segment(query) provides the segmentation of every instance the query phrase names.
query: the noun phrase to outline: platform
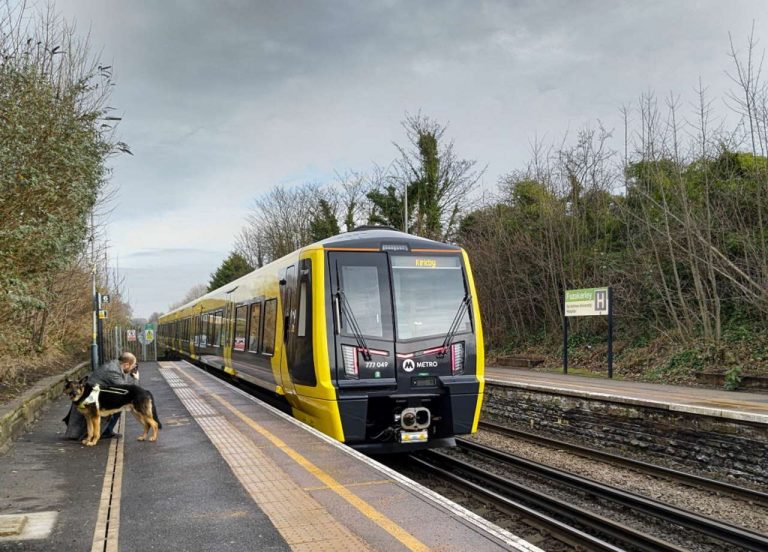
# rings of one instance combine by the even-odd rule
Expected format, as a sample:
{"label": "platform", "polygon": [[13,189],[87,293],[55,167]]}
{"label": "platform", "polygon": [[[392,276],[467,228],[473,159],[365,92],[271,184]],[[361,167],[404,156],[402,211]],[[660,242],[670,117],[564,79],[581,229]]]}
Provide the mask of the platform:
{"label": "platform", "polygon": [[143,363],[141,384],[154,394],[163,428],[156,443],[135,441],[142,430],[130,414],[120,424],[123,437],[99,442],[94,448],[63,440],[64,426],[61,420],[68,410],[68,399],[62,398],[0,460],[0,550],[30,551],[71,550],[113,551],[182,550],[188,551],[367,550],[534,550],[539,549],[359,453],[315,431],[245,393],[184,362]]}
{"label": "platform", "polygon": [[486,377],[488,383],[498,382],[535,390],[610,401],[664,409],[672,411],[718,417],[736,420],[768,424],[768,394],[728,391],[713,389],[676,386],[573,375],[538,372],[521,369],[494,367],[486,367]]}

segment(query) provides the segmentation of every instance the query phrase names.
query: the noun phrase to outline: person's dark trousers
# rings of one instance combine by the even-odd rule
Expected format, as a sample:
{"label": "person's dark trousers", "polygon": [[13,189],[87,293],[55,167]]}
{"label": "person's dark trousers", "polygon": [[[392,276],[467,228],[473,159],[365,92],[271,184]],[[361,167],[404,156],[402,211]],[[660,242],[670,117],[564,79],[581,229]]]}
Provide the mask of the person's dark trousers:
{"label": "person's dark trousers", "polygon": [[114,429],[120,417],[120,413],[116,413],[111,415],[107,424],[105,428],[102,432],[102,436],[107,435],[114,432]]}

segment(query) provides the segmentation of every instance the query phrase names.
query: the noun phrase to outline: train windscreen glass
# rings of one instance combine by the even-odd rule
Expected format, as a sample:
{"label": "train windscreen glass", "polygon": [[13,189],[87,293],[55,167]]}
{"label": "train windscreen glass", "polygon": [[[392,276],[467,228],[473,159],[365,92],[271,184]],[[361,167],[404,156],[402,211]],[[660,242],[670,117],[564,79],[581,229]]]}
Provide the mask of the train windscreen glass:
{"label": "train windscreen glass", "polygon": [[[379,279],[377,266],[363,266],[345,265],[341,267],[344,292],[362,334],[367,336],[382,337],[383,335]],[[342,324],[346,325],[343,317]]]}
{"label": "train windscreen glass", "polygon": [[[466,294],[460,258],[456,256],[425,257],[421,256],[392,256],[391,260],[398,339],[402,340],[446,334]],[[471,323],[469,315],[464,308],[457,333],[471,331]]]}

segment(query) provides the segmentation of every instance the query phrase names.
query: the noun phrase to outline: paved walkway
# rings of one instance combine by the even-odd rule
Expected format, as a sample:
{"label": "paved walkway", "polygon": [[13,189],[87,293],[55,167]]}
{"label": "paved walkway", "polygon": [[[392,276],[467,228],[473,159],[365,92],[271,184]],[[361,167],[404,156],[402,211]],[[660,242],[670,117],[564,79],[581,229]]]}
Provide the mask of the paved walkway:
{"label": "paved walkway", "polygon": [[656,403],[674,406],[676,410],[687,410],[696,413],[716,415],[768,424],[768,394],[666,385],[570,375],[537,372],[511,368],[487,367],[486,372],[487,380],[517,384],[551,390],[568,391],[574,393],[595,396],[603,395],[609,398],[623,398],[633,401],[639,401],[645,404]]}

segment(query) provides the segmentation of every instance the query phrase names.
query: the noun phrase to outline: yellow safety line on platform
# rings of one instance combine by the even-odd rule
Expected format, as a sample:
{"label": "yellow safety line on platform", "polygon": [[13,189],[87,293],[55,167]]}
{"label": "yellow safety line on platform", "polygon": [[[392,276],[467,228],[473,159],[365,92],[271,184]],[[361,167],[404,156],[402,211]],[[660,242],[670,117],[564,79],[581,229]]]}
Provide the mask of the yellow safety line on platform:
{"label": "yellow safety line on platform", "polygon": [[217,411],[192,386],[194,379],[190,377],[188,386],[186,374],[177,369],[161,369],[161,373],[212,443],[218,450],[245,490],[267,516],[293,551],[300,552],[358,552],[372,550],[361,538],[336,520],[327,509],[308,493],[304,492],[268,455],[257,447],[253,436],[246,436],[221,410]]}
{"label": "yellow safety line on platform", "polygon": [[[410,550],[424,552],[431,550],[430,548],[387,517],[354,494],[330,475],[312,463],[307,459],[265,428],[243,414],[228,402],[215,393],[210,394],[231,412],[249,426],[275,445],[306,470],[317,478],[329,489],[348,502],[370,520],[374,522]],[[187,372],[177,368],[178,372],[193,383],[199,388],[204,388],[197,379]]]}
{"label": "yellow safety line on platform", "polygon": [[[370,481],[354,483],[347,484],[346,487],[349,488],[362,487],[378,485],[388,485],[392,484],[392,480],[373,480],[375,481]],[[328,487],[324,485],[320,486],[304,487],[303,490],[308,491],[315,491],[328,490]]]}
{"label": "yellow safety line on platform", "polygon": [[[118,548],[120,513],[121,489],[123,472],[124,442],[122,437],[114,438],[110,443],[107,462],[102,489],[97,518],[94,530],[91,552],[118,552]],[[123,432],[124,417],[121,413],[120,420],[116,428],[118,432]]]}
{"label": "yellow safety line on platform", "polygon": [[397,524],[371,506],[366,502],[351,492],[342,484],[337,481],[330,475],[315,465],[276,436],[260,425],[242,413],[224,399],[215,393],[211,395],[246,424],[270,441],[306,470],[312,474],[326,486],[361,512],[365,516],[373,521],[409,549],[416,551],[427,551],[431,549]]}

